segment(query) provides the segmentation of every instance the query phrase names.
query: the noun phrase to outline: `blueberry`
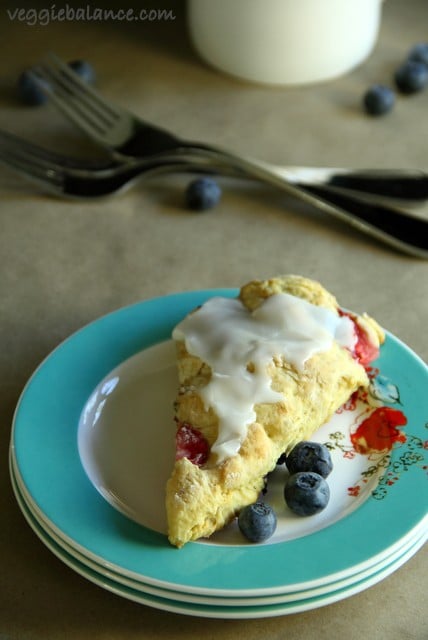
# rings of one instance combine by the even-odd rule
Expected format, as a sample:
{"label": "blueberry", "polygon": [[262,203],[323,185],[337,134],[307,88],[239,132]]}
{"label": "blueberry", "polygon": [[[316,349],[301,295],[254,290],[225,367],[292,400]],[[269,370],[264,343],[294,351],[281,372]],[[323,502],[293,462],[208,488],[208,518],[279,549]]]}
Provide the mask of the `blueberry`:
{"label": "blueberry", "polygon": [[257,502],[242,509],[238,517],[238,525],[241,532],[247,539],[254,543],[263,542],[272,536],[275,531],[277,524],[277,520],[275,512],[268,504],[261,502]]}
{"label": "blueberry", "polygon": [[408,55],[408,60],[412,60],[415,61],[420,62],[428,66],[428,43],[418,43],[411,49]]}
{"label": "blueberry", "polygon": [[221,189],[217,182],[211,178],[206,177],[193,180],[187,187],[185,196],[187,206],[191,209],[201,211],[212,208],[217,205],[221,197]]}
{"label": "blueberry", "polygon": [[295,513],[300,516],[309,516],[320,512],[327,506],[330,496],[330,492],[329,487],[325,479],[319,474],[312,472],[300,472],[290,475],[284,489],[284,496],[287,506]]}
{"label": "blueberry", "polygon": [[364,95],[363,101],[366,111],[371,115],[383,115],[390,111],[394,105],[395,101],[395,94],[393,90],[383,85],[376,84],[369,88]]}
{"label": "blueberry", "polygon": [[413,60],[408,60],[395,72],[395,82],[398,88],[403,93],[410,94],[423,90],[428,84],[428,66],[421,62]]}
{"label": "blueberry", "polygon": [[278,459],[276,463],[277,465],[281,465],[286,464],[286,460],[287,456],[286,453],[282,453],[280,457]]}
{"label": "blueberry", "polygon": [[80,78],[89,84],[94,84],[96,76],[95,71],[92,65],[88,62],[84,60],[74,60],[68,63],[71,68],[80,76]]}
{"label": "blueberry", "polygon": [[302,441],[293,448],[286,459],[286,464],[290,474],[301,472],[313,472],[318,474],[325,478],[329,475],[333,467],[329,449],[324,445],[316,442]]}
{"label": "blueberry", "polygon": [[47,94],[40,88],[48,84],[43,80],[37,77],[28,69],[22,72],[18,79],[17,86],[18,95],[22,101],[26,104],[33,106],[41,105],[47,102],[48,98]]}

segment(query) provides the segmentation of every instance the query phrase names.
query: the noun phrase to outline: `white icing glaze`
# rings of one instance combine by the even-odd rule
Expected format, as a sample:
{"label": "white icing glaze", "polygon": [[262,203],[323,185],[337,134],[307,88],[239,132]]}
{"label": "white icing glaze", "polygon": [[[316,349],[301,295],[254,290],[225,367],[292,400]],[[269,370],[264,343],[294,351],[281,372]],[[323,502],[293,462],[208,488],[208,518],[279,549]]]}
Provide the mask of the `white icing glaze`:
{"label": "white icing glaze", "polygon": [[[247,433],[247,428],[255,419],[254,405],[260,403],[273,403],[284,400],[282,395],[272,389],[267,367],[274,356],[281,356],[299,370],[303,369],[306,361],[316,353],[328,350],[335,339],[341,346],[353,349],[356,339],[353,322],[347,317],[341,317],[328,309],[314,305],[298,297],[283,292],[267,298],[257,309],[251,312],[237,299],[215,297],[211,299],[177,325],[172,334],[175,340],[184,342],[187,350],[190,354],[198,357],[210,366],[212,373],[209,383],[199,391],[206,407],[214,410],[219,420],[219,435],[211,450],[217,454],[219,462],[237,453]],[[253,366],[248,370],[250,362]]]}

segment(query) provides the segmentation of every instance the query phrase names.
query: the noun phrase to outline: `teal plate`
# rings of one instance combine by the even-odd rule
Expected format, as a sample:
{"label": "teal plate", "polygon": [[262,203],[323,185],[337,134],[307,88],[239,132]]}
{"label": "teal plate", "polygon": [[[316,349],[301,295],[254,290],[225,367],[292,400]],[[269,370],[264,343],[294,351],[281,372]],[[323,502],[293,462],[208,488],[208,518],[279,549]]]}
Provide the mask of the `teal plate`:
{"label": "teal plate", "polygon": [[190,543],[180,550],[171,547],[164,535],[134,522],[112,507],[96,490],[83,470],[77,446],[77,430],[82,410],[95,387],[108,373],[135,354],[170,338],[172,328],[190,311],[214,295],[233,297],[238,291],[229,289],[188,292],[145,301],[119,310],[101,318],[76,333],[58,347],[40,366],[26,385],[16,410],[12,433],[11,448],[20,480],[35,507],[54,531],[89,556],[121,573],[139,577],[147,583],[178,591],[213,595],[250,596],[290,592],[312,587],[351,573],[407,536],[422,522],[427,513],[426,470],[427,408],[428,369],[421,359],[396,338],[388,334],[379,358],[373,365],[382,372],[382,380],[393,381],[393,391],[388,391],[390,403],[397,403],[407,418],[406,441],[393,448],[390,463],[373,494],[356,509],[330,526],[300,538],[275,544],[231,546]]}
{"label": "teal plate", "polygon": [[344,588],[331,588],[325,595],[302,598],[297,597],[293,601],[274,604],[237,606],[230,603],[224,607],[213,599],[210,603],[198,604],[190,599],[188,601],[170,596],[154,594],[144,590],[141,585],[133,588],[95,568],[88,566],[85,560],[80,561],[55,541],[32,513],[20,492],[11,465],[11,481],[18,504],[26,520],[34,532],[50,551],[71,569],[91,582],[114,594],[138,603],[162,610],[191,616],[226,619],[249,619],[279,616],[302,612],[328,605],[356,594],[376,584],[398,569],[407,561],[423,546],[426,536],[418,536],[400,553],[394,555],[394,559],[377,570],[372,571],[369,576],[363,579],[356,578],[350,585]]}
{"label": "teal plate", "polygon": [[[30,525],[44,542],[54,543],[55,553],[59,558],[66,559],[66,563],[73,567],[80,567],[80,573],[86,568],[107,579],[124,586],[145,594],[159,596],[164,599],[189,603],[225,607],[243,607],[250,608],[269,605],[288,605],[299,600],[300,606],[305,601],[314,602],[314,598],[320,596],[330,598],[332,594],[337,595],[342,592],[351,595],[350,590],[356,585],[361,585],[379,575],[386,576],[385,571],[394,570],[397,566],[397,562],[407,560],[412,552],[416,552],[424,543],[427,537],[426,527],[424,522],[400,546],[383,559],[365,570],[339,581],[326,583],[319,587],[314,589],[270,596],[242,597],[225,597],[202,595],[171,590],[150,585],[115,572],[101,564],[97,563],[85,555],[79,553],[73,545],[68,545],[64,539],[56,535],[54,531],[50,530],[46,522],[40,519],[26,498],[25,493],[20,491],[19,480],[15,475],[13,458],[10,456],[10,478],[18,504]],[[72,558],[76,565],[70,564]],[[316,600],[318,607],[321,600]]]}

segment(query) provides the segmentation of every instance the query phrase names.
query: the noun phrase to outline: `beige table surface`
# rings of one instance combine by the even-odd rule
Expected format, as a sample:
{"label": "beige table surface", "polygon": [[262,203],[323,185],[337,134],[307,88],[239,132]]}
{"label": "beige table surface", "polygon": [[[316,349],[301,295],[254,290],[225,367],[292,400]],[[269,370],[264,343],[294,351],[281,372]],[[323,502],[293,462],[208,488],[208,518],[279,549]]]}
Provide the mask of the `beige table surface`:
{"label": "beige table surface", "polygon": [[[94,202],[69,202],[41,195],[3,167],[0,171],[0,407],[1,417],[0,514],[0,640],[183,638],[202,637],[211,640],[278,638],[292,640],[354,639],[422,640],[428,637],[426,598],[428,558],[426,547],[386,580],[349,599],[309,612],[262,620],[213,620],[183,616],[156,610],[122,599],[83,579],[51,554],[30,530],[16,504],[8,481],[7,456],[13,411],[27,378],[52,349],[82,326],[115,309],[154,296],[192,289],[240,285],[250,279],[292,272],[318,279],[334,292],[345,307],[368,312],[427,360],[428,275],[426,262],[397,253],[319,212],[263,187],[222,180],[224,195],[217,209],[201,215],[188,212],[183,205],[183,191],[190,178],[178,175],[139,185],[117,198]],[[14,96],[14,84],[20,71],[52,49],[67,60],[84,57],[94,64],[102,91],[151,121],[169,127],[180,135],[215,143],[280,164],[428,168],[428,93],[398,99],[393,113],[375,120],[364,115],[359,105],[365,88],[373,82],[386,82],[411,45],[427,38],[428,8],[426,0],[386,0],[379,43],[369,61],[344,77],[319,86],[275,89],[241,83],[220,74],[199,62],[186,36],[184,4],[177,2],[151,4],[135,2],[133,7],[172,7],[176,20],[167,22],[52,22],[47,25],[28,25],[9,18],[1,5],[0,126],[56,149],[94,153],[83,137],[51,107],[31,108],[20,105]],[[21,7],[42,9],[50,3],[28,2]]]}

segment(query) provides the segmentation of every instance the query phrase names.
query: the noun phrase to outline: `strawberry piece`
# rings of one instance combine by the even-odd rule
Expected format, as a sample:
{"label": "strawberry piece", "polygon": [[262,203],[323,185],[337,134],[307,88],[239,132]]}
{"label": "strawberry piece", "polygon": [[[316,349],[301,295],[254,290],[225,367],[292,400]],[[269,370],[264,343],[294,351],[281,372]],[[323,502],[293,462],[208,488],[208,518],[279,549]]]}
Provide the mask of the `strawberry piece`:
{"label": "strawberry piece", "polygon": [[378,357],[379,353],[379,349],[371,343],[367,334],[360,326],[357,322],[354,322],[354,325],[357,338],[357,341],[354,348],[355,355],[358,360],[363,366],[367,365]]}
{"label": "strawberry piece", "polygon": [[184,457],[197,466],[203,465],[206,461],[209,455],[210,449],[209,444],[201,432],[187,423],[180,423],[176,435],[176,461]]}
{"label": "strawberry piece", "polygon": [[344,310],[339,309],[339,315],[348,317],[353,322],[356,339],[356,343],[352,355],[362,366],[366,367],[371,362],[377,358],[379,354],[379,349],[371,342],[367,333],[356,321],[352,314],[342,311]]}

